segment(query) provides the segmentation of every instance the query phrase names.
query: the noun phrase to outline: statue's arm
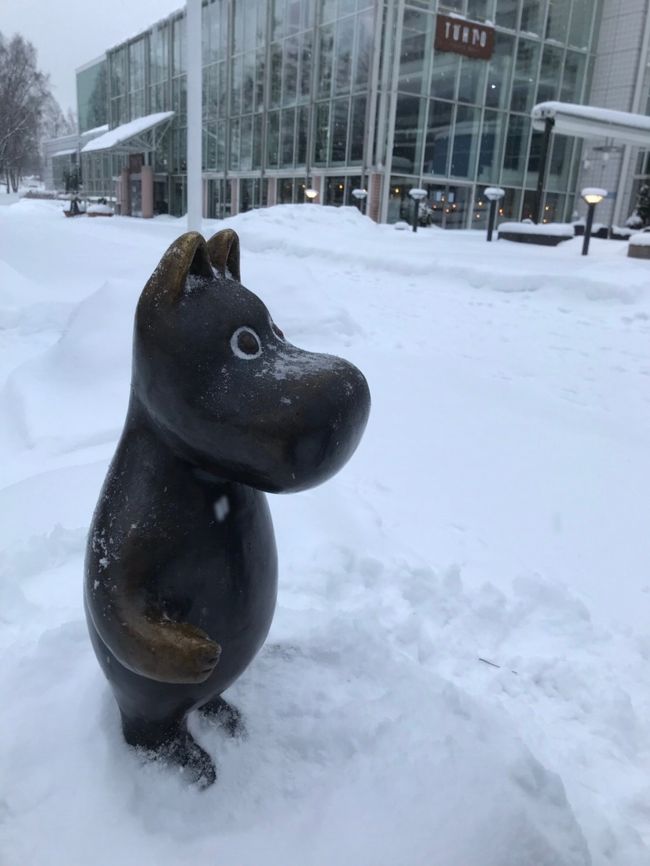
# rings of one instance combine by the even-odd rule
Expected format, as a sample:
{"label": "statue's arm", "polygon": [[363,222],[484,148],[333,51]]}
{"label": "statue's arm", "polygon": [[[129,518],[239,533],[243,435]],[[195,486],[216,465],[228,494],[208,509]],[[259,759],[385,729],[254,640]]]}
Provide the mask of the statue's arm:
{"label": "statue's arm", "polygon": [[86,601],[92,622],[101,639],[123,666],[138,674],[160,682],[175,683],[197,683],[205,681],[209,677],[219,660],[221,647],[202,630],[188,623],[171,621],[149,603],[145,591],[147,574],[143,571],[141,557],[127,551],[124,556],[107,566],[95,581],[91,578],[86,584],[86,593],[93,596]]}

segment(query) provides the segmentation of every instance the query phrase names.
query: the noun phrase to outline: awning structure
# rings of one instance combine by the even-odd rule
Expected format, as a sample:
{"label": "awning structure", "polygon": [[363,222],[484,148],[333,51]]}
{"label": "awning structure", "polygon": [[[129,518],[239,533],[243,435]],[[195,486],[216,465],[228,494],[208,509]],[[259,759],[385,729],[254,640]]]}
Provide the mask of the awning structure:
{"label": "awning structure", "polygon": [[68,149],[59,151],[53,154],[52,153],[52,158],[67,156],[78,153],[76,148],[71,148],[73,149]]}
{"label": "awning structure", "polygon": [[101,151],[108,151],[125,154],[148,152],[156,150],[156,141],[165,131],[175,112],[169,110],[137,118],[127,123],[110,130],[87,143],[83,148],[81,152],[86,154]]}
{"label": "awning structure", "polygon": [[596,107],[550,101],[535,105],[532,110],[533,128],[539,130],[544,130],[547,120],[553,120],[553,133],[582,138],[605,138],[634,145],[650,148],[650,117],[643,115]]}

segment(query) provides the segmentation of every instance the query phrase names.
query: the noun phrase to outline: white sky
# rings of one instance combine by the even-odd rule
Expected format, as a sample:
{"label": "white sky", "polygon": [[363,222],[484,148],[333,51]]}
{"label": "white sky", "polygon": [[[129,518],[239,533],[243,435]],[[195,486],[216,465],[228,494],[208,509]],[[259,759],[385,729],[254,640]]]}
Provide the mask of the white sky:
{"label": "white sky", "polygon": [[124,39],[136,34],[153,22],[184,6],[184,0],[0,0],[0,31],[7,37],[19,32],[33,43],[38,52],[39,68],[50,75],[52,91],[64,111],[71,107],[76,113],[75,69],[100,55],[108,48]]}

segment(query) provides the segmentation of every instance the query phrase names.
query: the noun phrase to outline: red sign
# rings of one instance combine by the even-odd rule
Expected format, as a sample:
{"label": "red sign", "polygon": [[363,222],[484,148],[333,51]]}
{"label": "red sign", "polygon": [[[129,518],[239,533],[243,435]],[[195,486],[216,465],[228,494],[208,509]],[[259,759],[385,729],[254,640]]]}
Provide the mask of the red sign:
{"label": "red sign", "polygon": [[492,56],[494,44],[494,28],[484,24],[450,16],[437,15],[435,46],[436,50],[455,52],[471,58],[488,59]]}

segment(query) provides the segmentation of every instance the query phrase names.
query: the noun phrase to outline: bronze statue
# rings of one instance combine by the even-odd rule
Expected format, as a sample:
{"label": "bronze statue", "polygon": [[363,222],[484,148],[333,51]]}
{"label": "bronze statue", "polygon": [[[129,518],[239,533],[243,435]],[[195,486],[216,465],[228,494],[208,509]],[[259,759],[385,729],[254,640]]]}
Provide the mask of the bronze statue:
{"label": "bronze statue", "polygon": [[240,676],[263,644],[272,620],[276,600],[277,556],[271,519],[264,492],[295,492],[314,486],[336,473],[353,453],[365,428],[371,400],[365,378],[356,367],[337,357],[303,351],[288,343],[260,299],[240,284],[238,235],[226,228],[207,242],[195,231],[183,235],[170,246],[142,292],[135,318],[131,396],[124,429],[97,504],[89,535],[86,558],[85,601],[88,625],[96,655],[118,701],[125,740],[181,767],[187,778],[205,787],[217,779],[213,761],[187,731],[186,717],[195,708],[213,716],[235,734],[241,727],[239,713],[219,696]]}

